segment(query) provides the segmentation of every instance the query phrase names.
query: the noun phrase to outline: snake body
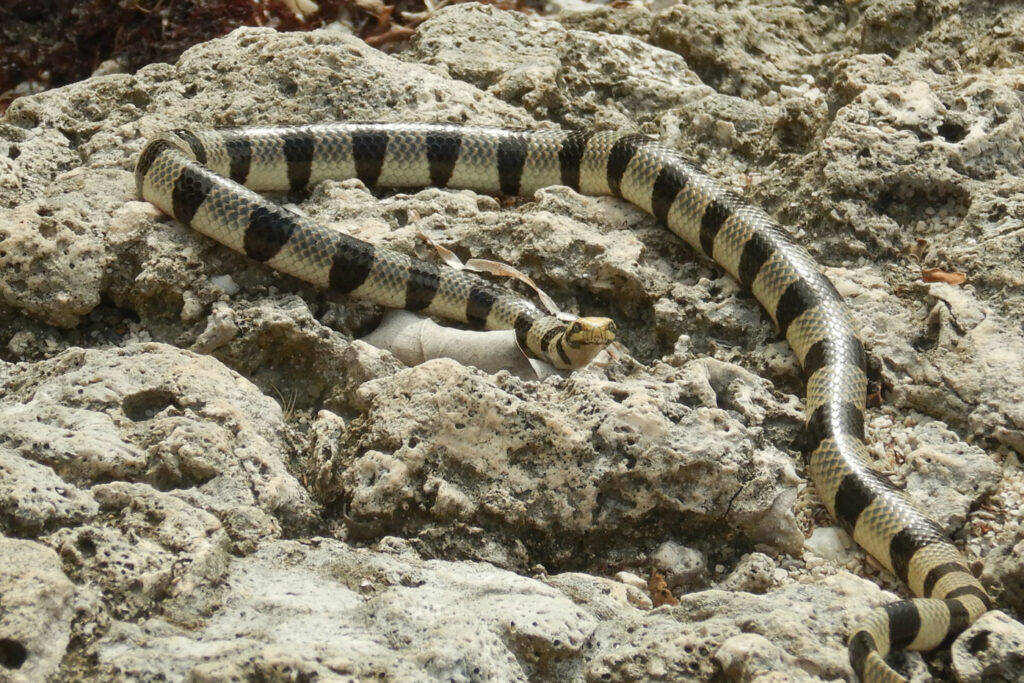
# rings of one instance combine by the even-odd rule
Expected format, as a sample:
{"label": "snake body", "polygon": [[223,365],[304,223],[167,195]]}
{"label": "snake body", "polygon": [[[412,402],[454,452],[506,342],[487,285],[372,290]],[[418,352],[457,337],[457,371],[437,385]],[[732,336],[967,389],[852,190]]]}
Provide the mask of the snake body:
{"label": "snake body", "polygon": [[600,132],[527,131],[428,124],[331,124],[312,126],[201,131],[179,130],[150,140],[137,160],[136,179],[140,195],[180,222],[248,256],[318,286],[390,306],[409,309],[491,329],[513,329],[524,348],[564,369],[583,365],[614,336],[610,320],[588,319],[567,323],[543,313],[532,304],[469,273],[441,267],[368,244],[283,210],[255,191],[302,191],[323,179],[359,178],[369,187],[400,188],[434,186],[527,196],[546,186],[564,185],[587,195],[617,195],[648,212],[697,251],[713,260],[753,294],[781,330],[802,366],[806,379],[806,437],[810,474],[827,508],[854,539],[920,597],[878,607],[854,627],[848,643],[851,665],[862,680],[874,683],[906,680],[884,662],[888,652],[904,649],[927,650],[944,646],[990,607],[989,597],[937,524],[920,512],[908,496],[870,466],[864,436],[866,385],[865,352],[847,307],[810,255],[773,219],[686,161],[678,152],[641,135]]}

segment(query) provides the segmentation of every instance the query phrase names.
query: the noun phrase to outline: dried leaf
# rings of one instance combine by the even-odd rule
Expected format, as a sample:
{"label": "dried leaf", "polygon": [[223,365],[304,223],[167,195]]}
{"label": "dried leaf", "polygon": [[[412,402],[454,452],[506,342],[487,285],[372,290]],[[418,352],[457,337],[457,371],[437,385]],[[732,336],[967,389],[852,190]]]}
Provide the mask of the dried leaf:
{"label": "dried leaf", "polygon": [[669,605],[674,606],[679,604],[679,600],[673,595],[661,573],[656,570],[652,569],[648,585],[648,589],[650,593],[653,605],[656,607],[664,605]]}
{"label": "dried leaf", "polygon": [[513,266],[504,263],[486,259],[470,259],[464,263],[450,250],[443,246],[436,243],[424,233],[418,232],[417,237],[433,248],[444,263],[457,270],[466,270],[474,272],[483,273],[498,277],[511,277],[524,283],[534,291],[549,314],[566,321],[574,320],[577,316],[562,312],[555,302],[527,275]]}
{"label": "dried leaf", "polygon": [[552,315],[561,317],[561,311],[555,302],[528,276],[512,266],[494,261],[482,259],[471,259],[464,264],[467,269],[477,272],[481,272],[501,277],[511,277],[524,283],[536,292],[546,310]]}
{"label": "dried leaf", "polygon": [[428,236],[424,233],[418,231],[417,237],[433,248],[444,263],[448,266],[456,270],[464,270],[465,266],[456,254],[442,245],[436,243]]}
{"label": "dried leaf", "polygon": [[965,283],[967,279],[966,274],[958,271],[946,271],[939,268],[932,268],[928,269],[921,269],[921,273],[922,281],[928,283],[939,282],[954,285],[960,285]]}
{"label": "dried leaf", "polygon": [[365,42],[370,45],[376,47],[389,43],[408,40],[411,36],[415,34],[415,28],[397,27],[379,34],[365,37]]}

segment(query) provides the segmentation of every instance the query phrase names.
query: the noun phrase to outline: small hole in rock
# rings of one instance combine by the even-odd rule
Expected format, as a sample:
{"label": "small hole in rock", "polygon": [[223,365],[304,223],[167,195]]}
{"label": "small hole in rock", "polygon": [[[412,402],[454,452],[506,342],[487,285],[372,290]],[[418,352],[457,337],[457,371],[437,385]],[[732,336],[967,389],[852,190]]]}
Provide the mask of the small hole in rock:
{"label": "small hole in rock", "polygon": [[968,642],[966,647],[969,653],[973,654],[977,654],[986,648],[988,644],[987,642],[989,634],[989,631],[981,631],[972,637]]}
{"label": "small hole in rock", "polygon": [[938,134],[948,141],[955,143],[963,140],[967,132],[963,126],[952,122],[946,122],[939,125],[937,129]]}
{"label": "small hole in rock", "polygon": [[96,554],[97,548],[93,539],[86,537],[81,537],[77,540],[76,545],[84,557],[92,557]]}
{"label": "small hole in rock", "polygon": [[0,639],[0,666],[9,669],[19,669],[24,663],[28,656],[28,652],[24,645],[15,640],[9,639]]}
{"label": "small hole in rock", "polygon": [[175,394],[166,390],[153,389],[142,391],[125,397],[122,402],[122,410],[129,419],[136,422],[150,419],[161,411],[170,406],[177,406]]}

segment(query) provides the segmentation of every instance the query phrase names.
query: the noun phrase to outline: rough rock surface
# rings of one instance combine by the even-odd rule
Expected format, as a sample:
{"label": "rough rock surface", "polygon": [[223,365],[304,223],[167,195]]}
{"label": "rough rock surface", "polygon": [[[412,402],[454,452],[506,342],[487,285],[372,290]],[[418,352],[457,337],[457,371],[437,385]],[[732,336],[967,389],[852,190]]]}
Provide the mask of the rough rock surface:
{"label": "rough rock surface", "polygon": [[0,543],[0,632],[0,673],[5,681],[16,683],[26,683],[51,677],[57,672],[69,642],[73,609],[72,600],[75,588],[61,567],[61,560],[55,551],[35,541],[7,538],[1,538]]}
{"label": "rough rock surface", "polygon": [[994,612],[985,615],[968,629],[952,648],[952,663],[958,679],[963,683],[979,683],[983,681],[1011,681],[1020,680],[1024,667],[1024,625],[1000,612]]}
{"label": "rough rock surface", "polygon": [[[903,656],[898,663],[921,680],[1019,670],[1024,498],[1024,106],[1023,9],[1008,3],[971,4],[961,0],[695,2],[538,17],[473,5],[451,6],[423,24],[406,53],[388,57],[339,31],[287,34],[252,28],[191,49],[177,63],[97,78],[14,102],[0,125],[0,680],[368,680],[849,680],[844,639],[853,620],[905,590],[832,532],[803,547],[813,529],[832,525],[790,446],[801,424],[801,380],[794,360],[756,304],[715,266],[699,260],[644,214],[619,202],[552,187],[511,206],[468,192],[425,191],[374,197],[357,181],[323,182],[300,208],[315,219],[381,244],[423,254],[419,231],[459,254],[509,262],[530,274],[565,310],[613,317],[631,354],[568,376],[527,381],[434,359],[411,369],[358,339],[381,318],[375,307],[336,299],[238,256],[162,217],[134,196],[132,165],[145,137],[165,128],[354,120],[448,121],[492,125],[637,129],[660,136],[788,224],[825,266],[860,321],[878,390],[867,426],[872,453],[960,543],[1007,614],[987,616],[945,653]],[[965,285],[926,281],[923,269],[966,273]]]}

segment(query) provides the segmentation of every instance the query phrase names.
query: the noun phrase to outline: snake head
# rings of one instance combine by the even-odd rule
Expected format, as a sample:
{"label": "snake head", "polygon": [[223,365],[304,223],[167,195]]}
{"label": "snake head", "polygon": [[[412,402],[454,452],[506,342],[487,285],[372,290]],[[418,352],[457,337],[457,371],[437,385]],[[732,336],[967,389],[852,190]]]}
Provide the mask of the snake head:
{"label": "snake head", "polygon": [[557,359],[553,361],[557,367],[564,369],[573,369],[585,366],[602,350],[615,339],[615,325],[613,321],[607,318],[599,317],[584,317],[575,319],[567,324],[561,338],[557,343],[561,350]]}
{"label": "snake head", "polygon": [[615,340],[615,324],[611,319],[600,317],[582,317],[572,321],[567,325],[564,337],[565,343],[572,348],[577,348],[592,345],[596,345],[602,348]]}

